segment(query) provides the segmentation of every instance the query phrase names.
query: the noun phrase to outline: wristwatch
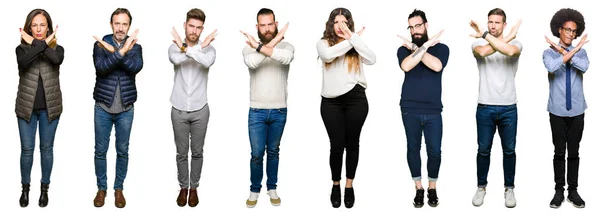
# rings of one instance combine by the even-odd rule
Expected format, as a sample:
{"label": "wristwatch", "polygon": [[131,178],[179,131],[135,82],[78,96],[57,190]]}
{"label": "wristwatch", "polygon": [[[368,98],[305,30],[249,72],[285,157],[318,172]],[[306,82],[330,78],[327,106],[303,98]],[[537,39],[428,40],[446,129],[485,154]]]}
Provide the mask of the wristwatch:
{"label": "wristwatch", "polygon": [[261,42],[256,49],[257,52],[261,52],[260,51],[263,46],[263,45]]}
{"label": "wristwatch", "polygon": [[180,49],[183,53],[188,46],[186,43],[182,43],[182,47],[181,45]]}

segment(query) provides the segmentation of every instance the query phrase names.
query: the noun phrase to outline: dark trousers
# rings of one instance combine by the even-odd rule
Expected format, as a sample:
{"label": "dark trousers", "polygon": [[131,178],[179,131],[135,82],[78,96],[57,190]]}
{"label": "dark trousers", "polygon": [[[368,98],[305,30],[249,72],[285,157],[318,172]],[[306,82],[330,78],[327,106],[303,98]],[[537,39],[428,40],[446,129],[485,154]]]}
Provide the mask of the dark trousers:
{"label": "dark trousers", "polygon": [[579,154],[579,144],[581,140],[584,127],[584,114],[572,117],[561,117],[549,113],[552,133],[552,138],[555,149],[553,162],[554,170],[555,190],[564,190],[565,182],[565,155],[567,155],[567,168],[566,166],[567,176],[568,190],[577,190],[578,184]]}
{"label": "dark trousers", "polygon": [[352,90],[343,95],[333,98],[322,98],[321,107],[321,115],[329,137],[331,146],[330,153],[330,165],[333,181],[340,181],[344,149],[346,150],[346,177],[349,179],[354,179],[359,157],[359,141],[362,128],[368,113],[368,102],[365,94],[365,90],[361,85],[356,85]]}

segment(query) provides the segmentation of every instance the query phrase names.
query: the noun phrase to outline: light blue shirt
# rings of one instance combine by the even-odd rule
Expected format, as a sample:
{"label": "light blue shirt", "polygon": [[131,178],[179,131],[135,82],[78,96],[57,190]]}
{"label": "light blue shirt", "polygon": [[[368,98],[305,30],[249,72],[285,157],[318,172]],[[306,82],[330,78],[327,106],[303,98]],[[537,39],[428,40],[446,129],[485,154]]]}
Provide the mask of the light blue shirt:
{"label": "light blue shirt", "polygon": [[[546,49],[543,54],[543,62],[548,72],[549,90],[549,96],[547,108],[547,111],[557,116],[566,117],[573,117],[583,114],[587,106],[584,95],[583,88],[583,75],[587,70],[589,66],[589,60],[586,51],[583,49],[579,50],[570,60],[571,68],[571,73],[567,73],[566,74],[566,65],[563,61],[563,55],[552,49]],[[566,75],[569,74],[571,77],[571,94],[572,108],[569,110],[566,109]],[[566,49],[571,50],[575,48],[571,46]]]}

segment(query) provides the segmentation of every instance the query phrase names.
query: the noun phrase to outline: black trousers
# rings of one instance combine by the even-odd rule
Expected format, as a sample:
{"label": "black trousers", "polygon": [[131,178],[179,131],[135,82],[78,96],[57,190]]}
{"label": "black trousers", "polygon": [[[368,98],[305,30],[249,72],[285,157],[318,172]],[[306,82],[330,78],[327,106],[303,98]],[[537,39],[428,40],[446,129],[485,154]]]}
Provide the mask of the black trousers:
{"label": "black trousers", "polygon": [[322,98],[321,107],[321,115],[329,137],[331,146],[330,151],[330,165],[333,181],[340,181],[343,159],[344,148],[346,151],[346,177],[349,179],[354,179],[357,167],[359,155],[359,141],[362,128],[368,113],[368,102],[365,93],[365,88],[357,84],[352,90],[343,95],[333,98]]}
{"label": "black trousers", "polygon": [[584,127],[584,114],[572,117],[562,117],[554,115],[550,112],[550,121],[552,133],[552,138],[555,149],[553,163],[554,168],[555,190],[564,190],[565,182],[565,155],[567,155],[567,168],[566,166],[567,176],[568,190],[576,190],[578,186],[579,152],[579,144],[581,140]]}

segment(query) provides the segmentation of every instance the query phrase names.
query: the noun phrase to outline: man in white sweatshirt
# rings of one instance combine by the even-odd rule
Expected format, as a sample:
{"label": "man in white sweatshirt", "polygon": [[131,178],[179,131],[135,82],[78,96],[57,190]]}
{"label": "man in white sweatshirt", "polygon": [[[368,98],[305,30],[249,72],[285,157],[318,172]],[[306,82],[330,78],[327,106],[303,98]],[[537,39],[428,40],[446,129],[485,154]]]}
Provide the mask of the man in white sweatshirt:
{"label": "man in white sweatshirt", "polygon": [[243,49],[244,62],[248,67],[250,75],[250,106],[248,118],[248,128],[251,147],[251,158],[250,162],[251,174],[250,195],[246,202],[247,207],[251,208],[256,205],[258,196],[262,186],[263,170],[263,160],[266,149],[267,155],[266,169],[267,175],[267,187],[271,204],[275,206],[280,205],[281,200],[276,193],[279,158],[279,148],[280,142],[286,122],[287,112],[287,82],[289,67],[294,55],[294,46],[282,40],[288,25],[283,26],[282,31],[278,31],[278,23],[272,10],[263,7],[257,14],[257,28],[260,41],[256,41],[249,33],[241,32],[246,38],[247,45]]}
{"label": "man in white sweatshirt", "polygon": [[[187,203],[190,207],[194,207],[199,203],[196,189],[199,185],[200,176],[203,162],[203,147],[210,113],[207,101],[207,84],[209,68],[215,62],[216,54],[215,48],[210,44],[216,36],[216,30],[206,37],[204,41],[200,41],[199,38],[204,28],[205,15],[202,10],[195,8],[189,11],[184,25],[185,33],[185,38],[183,42],[174,27],[172,33],[174,40],[168,51],[170,61],[174,66],[174,84],[170,100],[172,105],[171,116],[177,152],[176,156],[178,179],[180,187],[180,192],[176,201],[178,205],[183,207]],[[191,167],[188,171],[188,152],[190,148],[192,153]]]}

